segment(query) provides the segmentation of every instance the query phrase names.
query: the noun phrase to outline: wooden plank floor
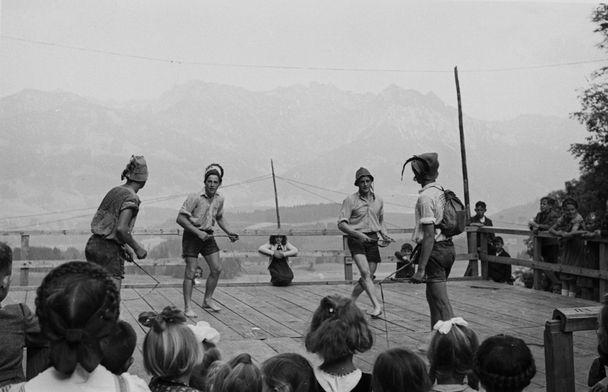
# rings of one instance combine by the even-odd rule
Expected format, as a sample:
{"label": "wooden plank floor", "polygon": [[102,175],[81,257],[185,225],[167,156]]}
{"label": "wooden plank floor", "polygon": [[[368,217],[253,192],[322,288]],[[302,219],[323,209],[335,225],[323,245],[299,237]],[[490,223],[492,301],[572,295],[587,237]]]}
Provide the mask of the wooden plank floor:
{"label": "wooden plank floor", "polygon": [[[224,359],[248,351],[259,363],[279,352],[298,352],[316,364],[320,363],[314,354],[307,353],[303,345],[303,338],[312,314],[323,296],[331,294],[350,295],[351,285],[302,285],[279,288],[266,285],[242,286],[219,286],[214,297],[223,309],[215,314],[201,309],[202,289],[196,286],[193,298],[198,318],[192,321],[206,320],[221,333],[220,349]],[[545,391],[545,372],[543,338],[544,323],[551,318],[553,309],[598,305],[594,302],[490,282],[458,280],[448,282],[449,295],[456,315],[468,321],[481,340],[501,332],[520,337],[528,343],[535,357],[538,371],[528,391]],[[402,346],[416,351],[426,347],[430,339],[429,313],[425,297],[425,286],[405,283],[383,284],[386,309],[384,319],[368,320],[376,339],[372,350],[356,356],[356,364],[365,371],[370,371],[376,355],[390,347]],[[168,305],[184,306],[180,288],[164,287],[155,289],[145,288],[122,288],[121,318],[132,324],[137,332],[139,340],[131,372],[148,379],[142,366],[141,347],[146,329],[137,323],[138,313],[149,310],[159,310]],[[596,354],[597,339],[594,330],[574,334],[577,391],[587,391],[586,382],[587,372]],[[35,291],[13,291],[4,303],[25,302],[34,310]],[[370,306],[369,300],[363,294],[358,303],[364,309]]]}

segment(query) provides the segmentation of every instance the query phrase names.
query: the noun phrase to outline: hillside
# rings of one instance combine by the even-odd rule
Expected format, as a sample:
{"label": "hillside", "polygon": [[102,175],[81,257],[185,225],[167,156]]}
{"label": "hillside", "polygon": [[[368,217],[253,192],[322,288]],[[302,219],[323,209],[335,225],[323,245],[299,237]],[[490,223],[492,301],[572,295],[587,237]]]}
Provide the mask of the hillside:
{"label": "hillside", "polygon": [[[194,81],[176,87],[155,100],[134,103],[108,104],[69,93],[28,90],[0,99],[0,163],[4,170],[0,182],[0,229],[25,227],[45,222],[44,227],[63,229],[82,225],[108,189],[120,182],[120,174],[131,154],[145,154],[150,170],[150,180],[140,194],[144,206],[177,210],[187,194],[201,189],[203,168],[210,162],[220,162],[226,170],[223,190],[228,210],[250,211],[272,207],[274,203],[269,160],[274,159],[281,206],[341,202],[346,195],[354,191],[353,174],[359,166],[367,166],[375,176],[375,189],[385,200],[388,211],[411,214],[418,187],[412,182],[409,168],[400,182],[401,164],[412,154],[436,150],[440,157],[440,182],[462,194],[457,114],[456,109],[431,94],[390,86],[377,94],[358,94],[321,84],[299,85],[262,92],[254,92],[235,87]],[[521,204],[561,187],[564,181],[577,176],[577,165],[567,151],[570,143],[582,139],[585,132],[580,125],[567,119],[529,115],[497,123],[482,121],[464,116],[471,200],[486,200],[490,212]],[[259,221],[275,221],[261,214]]]}

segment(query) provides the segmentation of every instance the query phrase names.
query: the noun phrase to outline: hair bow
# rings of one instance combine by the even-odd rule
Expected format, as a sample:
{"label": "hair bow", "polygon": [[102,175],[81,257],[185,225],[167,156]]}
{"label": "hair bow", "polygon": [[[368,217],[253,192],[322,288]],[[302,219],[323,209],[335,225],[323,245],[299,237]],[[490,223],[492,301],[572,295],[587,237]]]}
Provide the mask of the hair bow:
{"label": "hair bow", "polygon": [[435,325],[433,326],[433,330],[445,335],[451,331],[453,325],[466,326],[468,326],[468,323],[461,317],[455,317],[445,321],[441,320],[437,321]]}
{"label": "hair bow", "polygon": [[138,320],[144,326],[153,328],[155,332],[161,332],[165,330],[168,324],[177,324],[186,323],[187,319],[182,311],[174,306],[166,306],[162,312],[158,313],[151,311],[147,312],[143,312],[139,315]]}

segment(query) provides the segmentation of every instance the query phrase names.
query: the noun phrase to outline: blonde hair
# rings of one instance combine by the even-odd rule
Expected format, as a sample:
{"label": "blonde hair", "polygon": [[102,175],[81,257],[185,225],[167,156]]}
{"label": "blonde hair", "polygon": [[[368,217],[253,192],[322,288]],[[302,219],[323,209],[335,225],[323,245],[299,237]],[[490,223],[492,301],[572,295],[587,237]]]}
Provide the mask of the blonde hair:
{"label": "blonde hair", "polygon": [[186,324],[177,323],[175,324],[168,324],[162,331],[155,328],[151,328],[146,336],[143,346],[143,351],[144,367],[148,373],[156,377],[171,378],[181,377],[192,372],[193,368],[202,362],[203,354],[200,344],[192,331]]}

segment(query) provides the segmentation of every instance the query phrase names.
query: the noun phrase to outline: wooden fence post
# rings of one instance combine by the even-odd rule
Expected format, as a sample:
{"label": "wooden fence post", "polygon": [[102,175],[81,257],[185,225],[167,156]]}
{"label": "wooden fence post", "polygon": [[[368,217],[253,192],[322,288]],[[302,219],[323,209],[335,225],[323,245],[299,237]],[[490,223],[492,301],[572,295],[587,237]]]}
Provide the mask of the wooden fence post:
{"label": "wooden fence post", "polygon": [[546,392],[575,392],[574,364],[573,341],[573,332],[562,332],[559,320],[550,320],[545,323],[544,339],[546,382]]}
{"label": "wooden fence post", "polygon": [[[467,232],[467,236],[468,254],[478,254],[477,235],[479,235],[475,232]],[[478,263],[478,258],[470,259],[467,271],[468,274],[465,273],[465,276],[475,276],[475,277],[479,276]]]}
{"label": "wooden fence post", "polygon": [[[599,271],[608,271],[608,242],[599,242]],[[598,301],[601,303],[604,295],[607,291],[608,287],[608,281],[603,279],[599,279],[599,297]]]}
{"label": "wooden fence post", "polygon": [[480,233],[480,238],[478,246],[479,248],[479,257],[481,261],[481,275],[484,280],[489,279],[488,274],[488,263],[487,259],[488,253],[488,244],[489,234],[484,232]]}
{"label": "wooden fence post", "polygon": [[21,252],[22,264],[20,268],[20,286],[29,286],[29,243],[30,235],[28,234],[21,233]]}
{"label": "wooden fence post", "polygon": [[[534,234],[533,237],[533,261],[541,261],[541,253],[542,239],[538,235]],[[535,268],[533,270],[534,274],[533,287],[536,290],[542,290],[541,282],[542,270]]]}
{"label": "wooden fence post", "polygon": [[342,237],[343,241],[343,250],[345,255],[344,258],[344,272],[345,280],[350,281],[352,281],[353,277],[352,266],[352,255],[350,254],[350,250],[348,246],[347,240],[348,236],[344,236]]}

